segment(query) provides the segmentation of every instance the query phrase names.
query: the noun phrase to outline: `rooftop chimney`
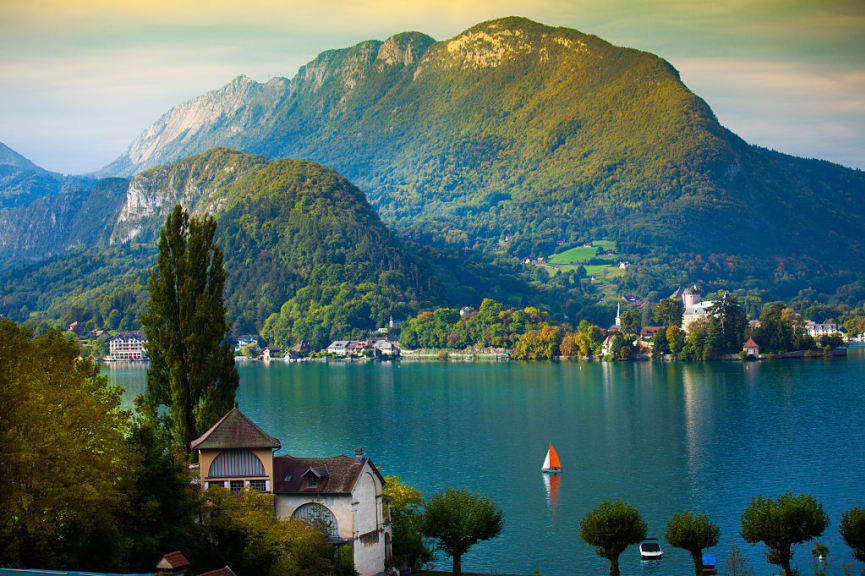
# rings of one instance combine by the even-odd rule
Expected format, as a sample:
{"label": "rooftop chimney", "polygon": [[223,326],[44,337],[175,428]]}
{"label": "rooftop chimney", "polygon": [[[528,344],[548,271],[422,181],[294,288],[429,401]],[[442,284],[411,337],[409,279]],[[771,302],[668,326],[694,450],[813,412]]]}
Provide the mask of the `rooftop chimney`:
{"label": "rooftop chimney", "polygon": [[356,448],[355,451],[355,461],[359,463],[363,460],[363,449],[361,448]]}

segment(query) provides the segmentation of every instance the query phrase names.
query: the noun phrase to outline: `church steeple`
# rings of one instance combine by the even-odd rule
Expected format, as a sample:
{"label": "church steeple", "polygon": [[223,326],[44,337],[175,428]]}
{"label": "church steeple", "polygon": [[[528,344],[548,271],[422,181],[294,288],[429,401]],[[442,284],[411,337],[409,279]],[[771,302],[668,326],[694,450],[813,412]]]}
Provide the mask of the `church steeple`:
{"label": "church steeple", "polygon": [[615,322],[615,326],[617,327],[621,327],[620,314],[620,303],[617,303],[617,310]]}

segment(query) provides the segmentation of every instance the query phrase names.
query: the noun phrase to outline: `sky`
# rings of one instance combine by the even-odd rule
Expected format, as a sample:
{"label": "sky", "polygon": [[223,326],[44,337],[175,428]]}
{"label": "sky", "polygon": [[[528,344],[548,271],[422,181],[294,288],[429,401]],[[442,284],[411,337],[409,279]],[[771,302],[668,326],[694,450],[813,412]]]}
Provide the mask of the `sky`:
{"label": "sky", "polygon": [[708,102],[722,123],[749,142],[794,155],[824,159],[865,170],[865,0],[522,0],[181,0],[0,0],[0,140],[45,168],[65,173],[85,173],[103,167],[123,152],[135,136],[174,105],[222,85],[241,73],[263,82],[273,76],[290,76],[322,50],[349,46],[367,39],[384,39],[401,31],[418,30],[442,41],[479,22],[506,16],[524,16],[548,25],[568,27],[599,36],[615,44],[653,52],[672,62],[689,88]]}

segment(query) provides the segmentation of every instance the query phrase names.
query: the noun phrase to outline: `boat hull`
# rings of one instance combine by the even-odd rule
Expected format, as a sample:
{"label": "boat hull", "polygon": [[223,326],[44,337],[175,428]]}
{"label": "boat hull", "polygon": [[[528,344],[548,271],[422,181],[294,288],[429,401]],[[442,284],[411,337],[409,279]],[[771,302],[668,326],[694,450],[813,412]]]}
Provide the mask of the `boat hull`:
{"label": "boat hull", "polygon": [[562,470],[561,468],[542,468],[542,473],[547,474],[559,474],[563,471]]}

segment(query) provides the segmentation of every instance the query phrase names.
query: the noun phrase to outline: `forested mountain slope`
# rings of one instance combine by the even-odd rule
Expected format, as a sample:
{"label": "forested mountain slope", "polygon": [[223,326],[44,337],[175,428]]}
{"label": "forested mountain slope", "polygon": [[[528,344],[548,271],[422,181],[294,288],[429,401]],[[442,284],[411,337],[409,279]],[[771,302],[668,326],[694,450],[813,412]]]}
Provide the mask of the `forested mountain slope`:
{"label": "forested mountain slope", "polygon": [[127,175],[151,165],[198,152],[217,143],[273,157],[305,158],[331,166],[361,187],[385,220],[395,222],[402,233],[423,241],[461,244],[487,252],[503,251],[518,257],[548,255],[561,244],[571,245],[603,236],[617,241],[624,253],[636,257],[631,281],[659,286],[679,284],[680,279],[741,283],[788,292],[811,286],[826,290],[865,278],[865,174],[826,162],[801,159],[751,146],[720,125],[708,105],[689,90],[669,63],[649,53],[619,47],[572,29],[547,27],[518,17],[482,23],[441,43],[414,31],[321,54],[289,80],[276,79],[262,85],[242,76],[227,86],[173,109],[147,131],[105,173]]}

